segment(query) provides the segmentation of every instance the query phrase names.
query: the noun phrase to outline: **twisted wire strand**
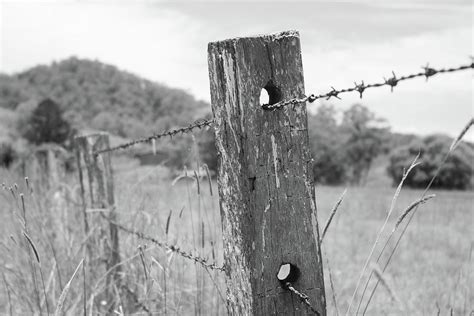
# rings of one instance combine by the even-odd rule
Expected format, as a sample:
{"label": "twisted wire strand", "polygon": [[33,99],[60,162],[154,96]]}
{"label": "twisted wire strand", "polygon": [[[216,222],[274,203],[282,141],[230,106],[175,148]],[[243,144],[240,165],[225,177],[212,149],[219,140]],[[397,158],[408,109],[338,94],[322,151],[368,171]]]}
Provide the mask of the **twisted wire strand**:
{"label": "twisted wire strand", "polygon": [[172,251],[180,256],[195,262],[201,265],[207,269],[216,270],[224,272],[225,271],[224,267],[218,266],[214,263],[209,263],[206,259],[188,252],[184,251],[179,247],[175,245],[171,245],[165,242],[160,241],[152,237],[126,227],[116,222],[109,221],[119,229],[125,232],[136,236],[141,239],[149,241],[166,250]]}
{"label": "twisted wire strand", "polygon": [[[355,82],[353,87],[338,90],[331,86],[331,91],[318,95],[312,94],[299,98],[290,99],[272,104],[265,104],[261,107],[266,110],[276,110],[286,106],[299,104],[307,102],[312,103],[319,99],[326,99],[335,98],[340,99],[339,95],[352,92],[358,92],[362,99],[363,93],[368,89],[386,86],[390,87],[392,92],[399,82],[421,77],[429,78],[437,74],[450,73],[474,68],[474,61],[469,64],[463,65],[456,67],[435,69],[427,65],[422,67],[423,71],[399,77],[392,71],[392,77],[384,78],[384,82],[365,84],[363,80],[359,83]],[[187,126],[169,130],[161,133],[136,139],[119,145],[94,152],[94,155],[125,149],[140,143],[150,142],[167,136],[172,137],[178,134],[183,134],[192,132],[196,129],[200,129],[211,126],[215,121],[212,119],[201,119]]]}
{"label": "twisted wire strand", "polygon": [[430,67],[428,63],[425,67],[422,67],[423,71],[399,77],[392,71],[392,77],[388,78],[389,79],[384,78],[384,82],[365,84],[362,79],[361,83],[354,82],[354,87],[347,88],[338,90],[331,86],[331,91],[318,95],[313,94],[299,98],[295,98],[283,101],[273,104],[265,104],[261,106],[267,110],[275,110],[290,105],[294,105],[306,102],[311,103],[319,99],[324,99],[328,100],[333,97],[340,99],[339,94],[354,92],[358,92],[361,98],[363,97],[363,93],[368,89],[386,86],[390,86],[392,93],[394,88],[400,82],[420,77],[424,77],[427,79],[435,75],[442,73],[448,73],[460,71],[474,68],[474,61],[469,64],[463,65],[456,67],[435,69]]}
{"label": "twisted wire strand", "polygon": [[172,137],[178,134],[182,134],[189,133],[196,129],[200,129],[211,126],[213,123],[213,119],[209,119],[205,120],[199,120],[185,127],[181,127],[176,129],[168,130],[159,134],[155,134],[141,138],[137,139],[112,147],[100,150],[94,152],[94,155],[98,155],[103,153],[115,151],[125,149],[135,145],[141,143],[151,142],[157,139],[169,136]]}
{"label": "twisted wire strand", "polygon": [[311,304],[307,295],[295,289],[290,282],[286,282],[285,285],[287,289],[299,297],[299,298],[315,315],[320,316],[320,314]]}

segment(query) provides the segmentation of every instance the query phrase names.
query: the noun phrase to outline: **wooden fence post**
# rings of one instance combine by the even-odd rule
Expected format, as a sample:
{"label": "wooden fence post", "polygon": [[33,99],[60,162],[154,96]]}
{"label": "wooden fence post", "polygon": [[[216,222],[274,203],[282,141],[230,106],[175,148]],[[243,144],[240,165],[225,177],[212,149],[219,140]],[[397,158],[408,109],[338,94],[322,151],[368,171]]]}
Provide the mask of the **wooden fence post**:
{"label": "wooden fence post", "polygon": [[295,295],[281,286],[276,277],[281,263],[291,263],[299,268],[301,275],[293,284],[296,289],[308,295],[310,303],[322,315],[326,315],[324,284],[312,173],[312,161],[308,139],[306,106],[301,104],[272,111],[262,109],[259,99],[262,88],[267,89],[271,103],[304,95],[304,85],[299,36],[298,32],[290,31],[277,34],[228,40],[210,43],[208,47],[208,55],[212,108],[215,121],[216,144],[219,164],[218,180],[223,229],[227,292],[227,307],[230,315],[315,315]]}
{"label": "wooden fence post", "polygon": [[[95,156],[94,152],[109,148],[109,135],[105,133],[98,133],[85,136],[80,136],[75,138],[76,155],[78,166],[83,206],[84,226],[85,233],[88,237],[87,250],[90,265],[98,265],[105,260],[105,270],[99,272],[104,273],[119,263],[120,259],[118,232],[116,225],[112,223],[116,221],[115,203],[114,198],[113,176],[110,157],[110,153],[103,153]],[[106,288],[106,301],[109,309],[113,308],[115,295],[114,284],[120,291],[120,267],[118,266],[107,275]]]}
{"label": "wooden fence post", "polygon": [[46,194],[53,193],[49,190],[54,190],[54,192],[61,190],[61,185],[64,184],[66,173],[66,161],[67,153],[65,149],[58,145],[50,144],[45,144],[35,148],[23,159],[22,166],[22,172],[25,177],[28,177],[36,191]]}

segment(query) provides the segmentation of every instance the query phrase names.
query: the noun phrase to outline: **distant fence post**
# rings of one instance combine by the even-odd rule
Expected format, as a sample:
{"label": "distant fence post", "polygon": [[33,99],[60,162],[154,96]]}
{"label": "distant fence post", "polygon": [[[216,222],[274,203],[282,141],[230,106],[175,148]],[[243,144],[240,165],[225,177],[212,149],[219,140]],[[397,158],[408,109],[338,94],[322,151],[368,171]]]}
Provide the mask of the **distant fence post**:
{"label": "distant fence post", "polygon": [[51,144],[46,144],[35,148],[23,159],[22,166],[22,172],[25,177],[28,177],[33,186],[36,191],[41,191],[41,194],[48,194],[50,190],[54,190],[56,192],[61,191],[61,187],[64,183],[66,175],[66,163],[67,151],[59,145]]}
{"label": "distant fence post", "polygon": [[[103,153],[95,156],[94,152],[109,148],[109,135],[105,133],[98,133],[85,136],[80,136],[75,138],[75,145],[80,181],[83,206],[84,226],[85,233],[88,238],[87,245],[87,250],[89,258],[89,264],[99,264],[105,259],[105,271],[100,271],[103,273],[116,265],[120,262],[120,258],[118,232],[116,225],[111,222],[116,222],[116,216],[114,196],[113,177],[109,153]],[[107,275],[106,290],[107,305],[112,309],[115,296],[114,284],[119,288],[120,276],[120,267],[117,267]],[[108,220],[104,220],[103,214]]]}
{"label": "distant fence post", "polygon": [[228,40],[210,43],[208,47],[208,55],[212,108],[215,121],[216,143],[218,154],[218,180],[223,229],[227,292],[227,307],[230,315],[315,315],[294,294],[282,288],[276,277],[279,268],[282,263],[291,263],[299,268],[301,274],[294,287],[307,295],[313,307],[322,315],[326,315],[326,308],[322,265],[312,174],[312,162],[308,139],[306,106],[302,104],[289,106],[274,111],[262,110],[259,99],[262,87],[268,91],[270,103],[305,95],[299,36],[298,32],[290,31],[277,34]]}

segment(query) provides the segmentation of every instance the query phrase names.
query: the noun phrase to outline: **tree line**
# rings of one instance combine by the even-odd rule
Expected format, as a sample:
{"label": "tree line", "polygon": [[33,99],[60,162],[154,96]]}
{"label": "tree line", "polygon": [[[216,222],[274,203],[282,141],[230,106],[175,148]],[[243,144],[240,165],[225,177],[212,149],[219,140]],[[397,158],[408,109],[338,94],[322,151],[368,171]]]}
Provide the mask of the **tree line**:
{"label": "tree line", "polygon": [[[49,66],[39,66],[14,76],[0,75],[0,165],[8,167],[32,146],[44,143],[57,143],[71,150],[71,140],[78,131],[86,129],[104,130],[125,140],[187,124],[194,119],[211,116],[209,104],[195,99],[184,91],[148,81],[99,62],[72,58]],[[372,168],[380,159],[385,162],[386,173],[395,185],[399,182],[404,170],[418,153],[422,164],[414,170],[405,182],[408,186],[416,188],[424,187],[430,180],[451,144],[452,139],[443,135],[432,135],[425,137],[392,133],[387,121],[378,117],[362,104],[355,104],[345,111],[338,111],[334,105],[321,104],[315,113],[308,115],[308,128],[313,159],[313,172],[316,183],[331,185],[349,184],[354,185],[364,185]],[[217,169],[217,159],[212,129],[198,133],[195,138],[183,137],[160,141],[158,162],[163,162],[171,168],[179,169],[192,163],[196,156],[212,170]],[[432,187],[451,189],[472,189],[472,164],[474,156],[474,146],[469,143],[462,143],[448,161],[438,176]],[[151,152],[150,145],[131,152],[137,156]]]}

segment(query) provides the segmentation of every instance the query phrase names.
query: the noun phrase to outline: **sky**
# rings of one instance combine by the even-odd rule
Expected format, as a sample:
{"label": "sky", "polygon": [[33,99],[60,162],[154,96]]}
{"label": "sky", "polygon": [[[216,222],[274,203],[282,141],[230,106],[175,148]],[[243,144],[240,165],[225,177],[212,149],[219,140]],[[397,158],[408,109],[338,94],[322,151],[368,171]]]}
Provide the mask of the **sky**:
{"label": "sky", "polygon": [[[73,56],[99,60],[151,80],[184,89],[199,99],[210,100],[207,64],[207,42],[230,38],[277,32],[291,29],[300,31],[306,92],[318,94],[328,92],[331,86],[340,88],[353,87],[354,81],[377,82],[391,75],[392,69],[398,76],[418,71],[429,62],[431,67],[447,67],[470,63],[473,52],[472,0],[422,0],[296,1],[192,1],[48,0],[0,0],[0,72],[11,74],[22,71],[38,64],[47,64]],[[355,94],[342,96],[342,100],[330,100],[341,112],[358,101],[380,116],[388,120],[394,131],[423,134],[442,133],[456,136],[474,113],[473,96],[473,71],[467,71],[436,76],[426,82],[423,78],[401,83],[392,94],[388,87],[368,90],[362,100]],[[314,112],[321,103],[316,102],[308,107]],[[467,139],[474,140],[472,130]]]}

